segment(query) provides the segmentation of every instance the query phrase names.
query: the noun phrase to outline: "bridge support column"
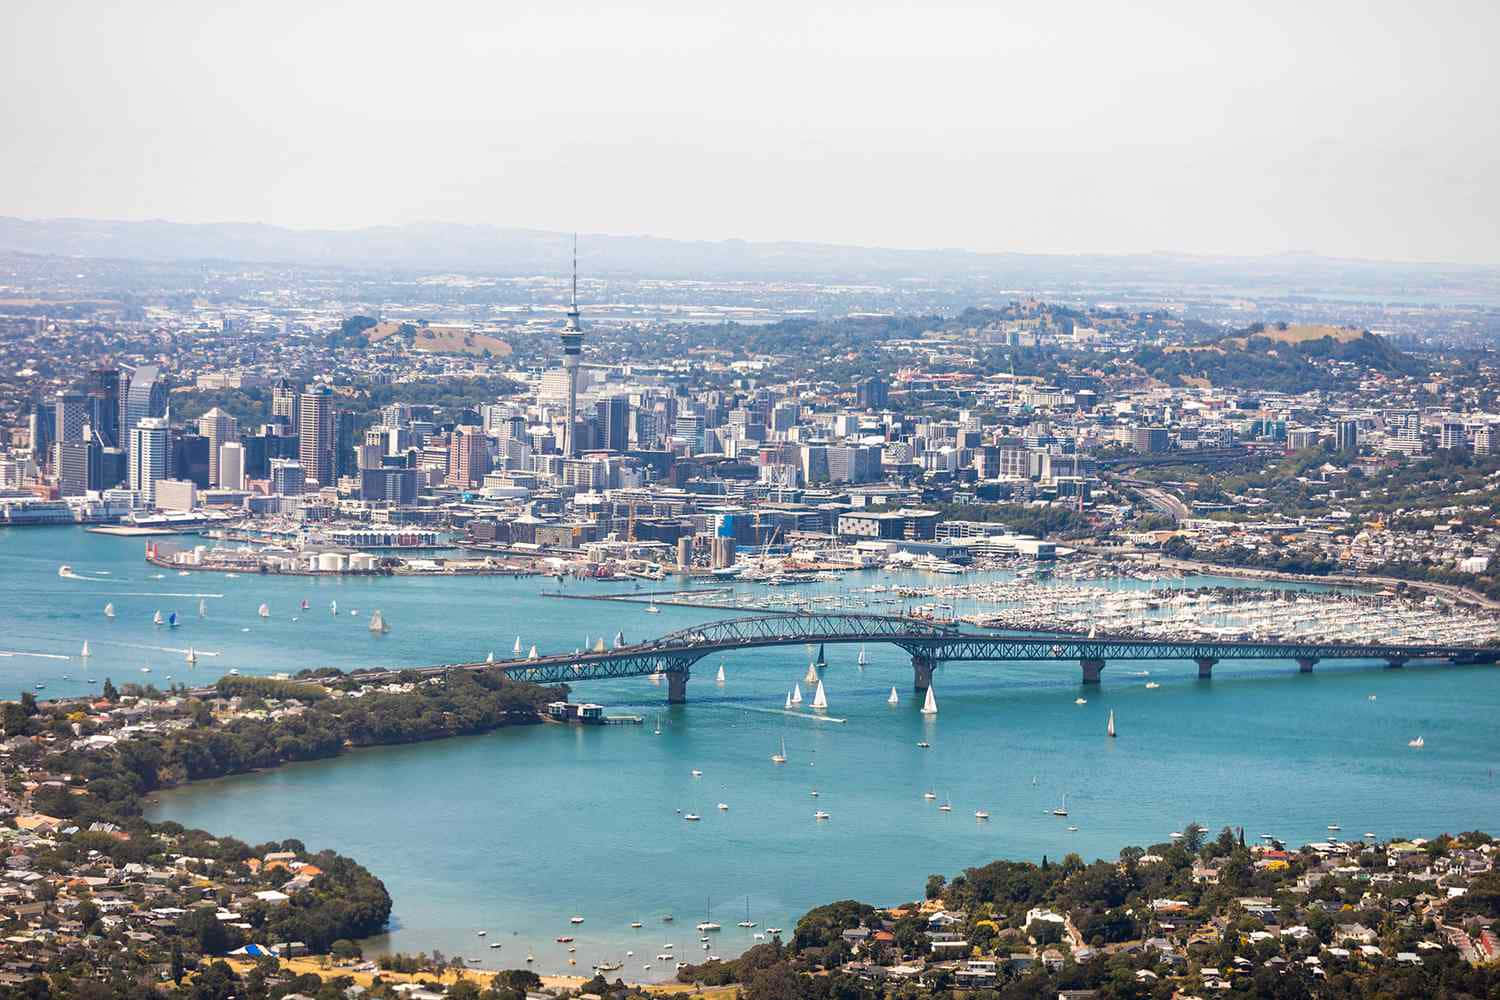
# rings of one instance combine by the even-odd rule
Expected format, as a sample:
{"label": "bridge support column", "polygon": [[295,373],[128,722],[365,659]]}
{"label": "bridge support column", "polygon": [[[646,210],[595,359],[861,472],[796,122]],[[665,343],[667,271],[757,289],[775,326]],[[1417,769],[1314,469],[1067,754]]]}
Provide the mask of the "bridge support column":
{"label": "bridge support column", "polygon": [[914,682],[913,687],[914,692],[923,696],[932,683],[933,673],[936,663],[930,656],[913,655],[912,660]]}
{"label": "bridge support column", "polygon": [[681,704],[686,702],[686,686],[689,676],[686,671],[676,671],[665,674],[668,681],[668,704]]}
{"label": "bridge support column", "polygon": [[1406,657],[1387,657],[1386,664],[1387,669],[1403,669],[1406,662]]}
{"label": "bridge support column", "polygon": [[1201,680],[1207,680],[1212,678],[1212,674],[1213,666],[1218,662],[1217,658],[1207,657],[1201,657],[1196,659],[1198,670],[1198,678]]}
{"label": "bridge support column", "polygon": [[1082,683],[1088,685],[1098,685],[1101,681],[1101,673],[1105,666],[1105,660],[1098,658],[1085,658],[1080,660],[1082,671]]}
{"label": "bridge support column", "polygon": [[1317,657],[1301,657],[1296,660],[1299,668],[1299,673],[1307,674],[1312,672],[1317,661]]}

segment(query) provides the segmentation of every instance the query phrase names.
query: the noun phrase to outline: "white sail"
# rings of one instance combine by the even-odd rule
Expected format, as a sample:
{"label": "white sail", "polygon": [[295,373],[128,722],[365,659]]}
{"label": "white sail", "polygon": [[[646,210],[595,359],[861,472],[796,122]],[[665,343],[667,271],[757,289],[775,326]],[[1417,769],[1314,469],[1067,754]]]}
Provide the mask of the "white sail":
{"label": "white sail", "polygon": [[791,697],[791,704],[796,705],[801,704],[803,700],[801,691],[800,684],[794,683],[794,688]]}
{"label": "white sail", "polygon": [[867,664],[867,654],[864,646],[862,644],[857,660],[857,664],[860,668]]}
{"label": "white sail", "polygon": [[113,603],[109,601],[104,608],[104,614],[107,618],[111,618],[115,617],[115,611]]}
{"label": "white sail", "polygon": [[920,714],[929,715],[937,715],[938,709],[933,687],[929,685],[924,703]]}
{"label": "white sail", "polygon": [[606,650],[605,642],[602,636],[596,642],[593,651],[596,653],[604,653]]}
{"label": "white sail", "polygon": [[791,695],[788,693],[785,698],[784,708],[790,710],[792,707]]}
{"label": "white sail", "polygon": [[494,663],[494,655],[492,650],[487,655],[485,662],[488,663]]}
{"label": "white sail", "polygon": [[614,640],[614,644],[615,648],[622,648],[625,644],[625,639],[622,631],[618,631]]}
{"label": "white sail", "polygon": [[196,664],[198,658],[193,647],[189,646],[184,660],[190,665]]}
{"label": "white sail", "polygon": [[513,647],[513,653],[519,655],[522,651],[522,645],[520,636],[518,635],[515,640]]}
{"label": "white sail", "polygon": [[198,613],[200,617],[206,617],[206,599],[200,599],[198,607]]}
{"label": "white sail", "polygon": [[1109,714],[1107,728],[1107,734],[1111,737],[1116,737],[1115,717],[1112,709]]}
{"label": "white sail", "polygon": [[527,657],[529,659],[534,660],[538,658],[538,654],[537,647],[533,644],[530,648]]}
{"label": "white sail", "polygon": [[267,603],[262,603],[259,607],[258,614],[261,618],[270,618],[270,613]]}
{"label": "white sail", "polygon": [[724,686],[726,681],[726,676],[724,666],[721,662],[716,675],[715,682],[717,686]]}
{"label": "white sail", "polygon": [[378,633],[384,633],[390,630],[384,621],[382,613],[379,609],[375,609],[369,619],[368,627],[371,632]]}
{"label": "white sail", "polygon": [[153,620],[153,624],[158,625],[163,624],[164,619],[159,609],[154,613]]}
{"label": "white sail", "polygon": [[819,680],[811,706],[814,710],[826,710],[828,705],[825,688],[823,682]]}
{"label": "white sail", "polygon": [[897,705],[899,702],[899,698],[896,687],[892,686],[886,702],[890,705]]}
{"label": "white sail", "polygon": [[336,600],[332,600],[329,607],[331,615],[337,615],[338,611],[338,608]]}
{"label": "white sail", "polygon": [[810,686],[817,683],[819,678],[814,663],[810,661],[807,672],[803,679],[806,684],[807,682]]}
{"label": "white sail", "polygon": [[86,639],[82,645],[80,656],[84,657],[88,657],[91,655],[88,641]]}

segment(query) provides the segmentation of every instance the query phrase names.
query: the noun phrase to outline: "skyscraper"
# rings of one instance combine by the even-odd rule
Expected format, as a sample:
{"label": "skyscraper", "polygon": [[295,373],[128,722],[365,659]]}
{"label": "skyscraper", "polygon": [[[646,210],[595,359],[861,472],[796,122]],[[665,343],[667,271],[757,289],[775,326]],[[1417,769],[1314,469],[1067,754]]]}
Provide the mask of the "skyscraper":
{"label": "skyscraper", "polygon": [[227,441],[219,446],[217,462],[216,484],[223,488],[237,490],[245,489],[245,452],[242,444],[235,441]]}
{"label": "skyscraper", "polygon": [[298,409],[299,457],[303,475],[321,486],[334,485],[334,426],[332,404],[332,389],[322,384],[300,395]]}
{"label": "skyscraper", "polygon": [[122,448],[120,422],[120,372],[111,366],[92,369],[87,386],[89,421],[103,448]]}
{"label": "skyscraper", "polygon": [[273,418],[280,417],[285,418],[290,427],[290,434],[298,434],[299,412],[298,398],[301,388],[284,377],[277,380],[272,387],[272,400],[271,413]]}
{"label": "skyscraper", "polygon": [[599,436],[599,446],[612,451],[623,452],[628,449],[630,408],[628,396],[623,395],[615,395],[596,401],[596,413]]}
{"label": "skyscraper", "polygon": [[237,439],[238,433],[237,420],[218,407],[214,407],[198,420],[199,433],[208,439],[209,457],[209,485],[214,486],[224,485],[221,480],[220,457],[220,450],[223,445]]}
{"label": "skyscraper", "polygon": [[155,504],[155,483],[169,477],[168,459],[169,455],[169,422],[163,417],[143,416],[133,422],[129,442],[129,461],[127,487],[138,494],[149,507]]}
{"label": "skyscraper", "polygon": [[573,254],[572,289],[569,308],[566,315],[565,327],[561,335],[563,351],[563,367],[568,377],[566,423],[563,452],[565,457],[577,457],[576,440],[577,380],[583,337],[577,300],[577,264],[575,235]]}
{"label": "skyscraper", "polygon": [[133,447],[134,442],[133,431],[142,419],[165,417],[169,398],[167,382],[155,365],[142,365],[131,372],[128,391],[121,398],[123,413],[121,421],[120,432],[128,448]]}
{"label": "skyscraper", "polygon": [[487,440],[480,427],[471,425],[460,425],[454,429],[450,438],[450,451],[448,477],[448,484],[468,488],[479,484],[487,471]]}
{"label": "skyscraper", "polygon": [[1347,418],[1338,420],[1336,427],[1336,451],[1352,453],[1357,452],[1359,447],[1360,423],[1357,419]]}

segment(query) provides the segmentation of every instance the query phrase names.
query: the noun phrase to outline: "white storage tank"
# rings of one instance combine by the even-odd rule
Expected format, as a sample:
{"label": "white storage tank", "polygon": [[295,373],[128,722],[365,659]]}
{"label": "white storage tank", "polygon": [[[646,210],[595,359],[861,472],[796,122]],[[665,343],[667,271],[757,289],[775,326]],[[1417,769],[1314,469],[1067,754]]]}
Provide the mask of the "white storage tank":
{"label": "white storage tank", "polygon": [[349,555],[349,569],[355,571],[372,571],[376,569],[377,563],[376,556],[372,554],[360,552]]}
{"label": "white storage tank", "polygon": [[320,572],[341,572],[346,568],[347,560],[343,554],[335,552],[325,552],[318,555],[317,560],[317,567]]}

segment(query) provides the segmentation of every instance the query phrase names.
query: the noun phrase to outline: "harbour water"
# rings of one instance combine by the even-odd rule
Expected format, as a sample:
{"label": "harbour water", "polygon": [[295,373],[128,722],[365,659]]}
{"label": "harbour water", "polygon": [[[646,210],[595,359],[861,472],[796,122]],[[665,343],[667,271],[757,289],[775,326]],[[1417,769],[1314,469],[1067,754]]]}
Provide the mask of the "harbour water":
{"label": "harbour water", "polygon": [[[518,967],[531,952],[538,972],[584,972],[598,960],[624,960],[627,978],[668,978],[662,944],[686,961],[704,957],[694,926],[708,912],[725,929],[711,936],[711,953],[730,956],[753,942],[739,920],[788,929],[808,907],[842,897],[884,903],[918,897],[926,877],[1001,858],[1114,856],[1122,845],[1159,842],[1191,820],[1304,842],[1341,823],[1344,837],[1410,835],[1500,826],[1500,789],[1492,771],[1500,744],[1500,672],[1493,667],[1330,665],[1300,676],[1292,663],[1220,663],[1207,683],[1188,662],[1110,664],[1099,688],[1081,688],[1076,665],[944,664],[936,674],[937,717],[919,715],[908,658],[897,649],[873,644],[861,671],[855,646],[829,647],[824,679],[835,724],[778,714],[786,692],[809,666],[801,646],[725,656],[726,685],[713,684],[718,660],[700,663],[683,706],[663,706],[665,690],[638,679],[580,684],[577,696],[646,717],[646,725],[586,729],[540,725],[432,744],[379,749],[165,792],[154,815],[255,841],[293,837],[355,856],[383,878],[396,900],[392,932],[372,946],[462,954],[492,967]],[[84,679],[209,681],[231,668],[255,675],[318,666],[418,665],[506,656],[517,635],[547,653],[622,631],[633,640],[725,615],[722,611],[544,598],[557,581],[521,578],[310,579],[162,573],[141,561],[142,543],[64,528],[0,531],[0,691],[66,695],[92,690]],[[393,631],[371,636],[365,617],[379,607]],[[153,627],[155,610],[178,612],[180,629]],[[200,654],[195,670],[182,661],[189,645]],[[1065,793],[1070,816],[1050,815]],[[769,761],[785,739],[787,764]],[[843,586],[865,586],[873,577],[850,576]],[[1104,733],[1113,710],[1120,738]],[[574,935],[575,954],[553,940]],[[902,703],[885,704],[893,685]]]}

